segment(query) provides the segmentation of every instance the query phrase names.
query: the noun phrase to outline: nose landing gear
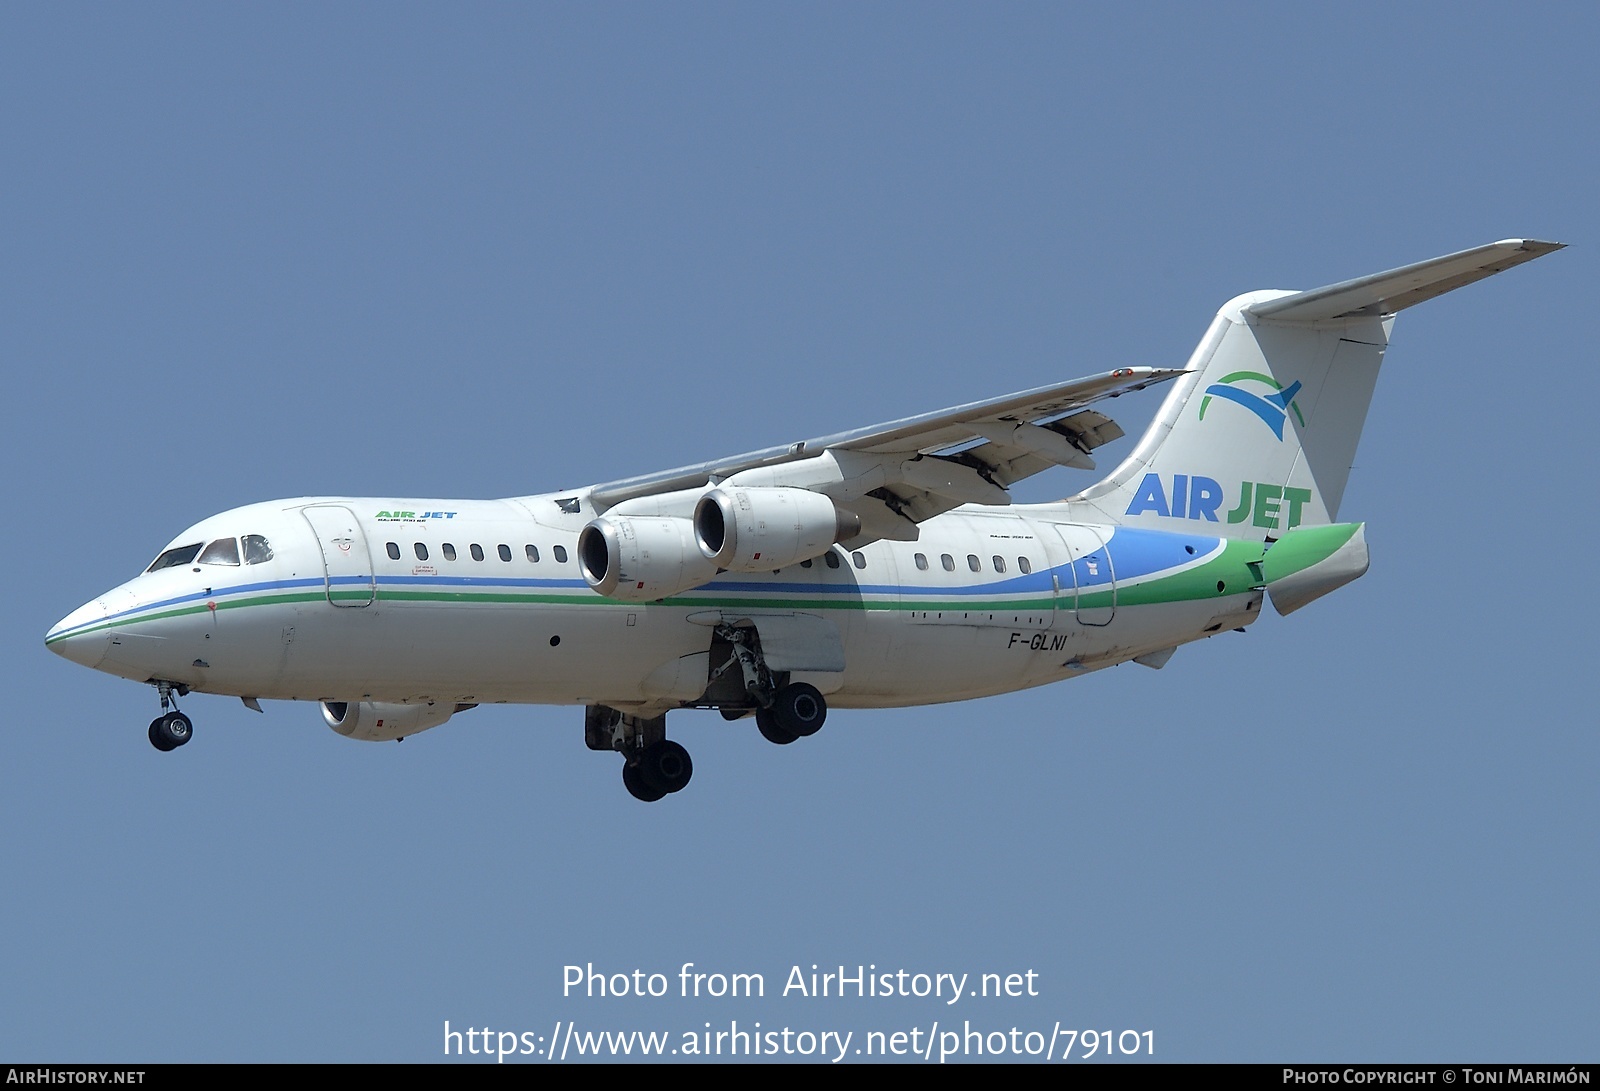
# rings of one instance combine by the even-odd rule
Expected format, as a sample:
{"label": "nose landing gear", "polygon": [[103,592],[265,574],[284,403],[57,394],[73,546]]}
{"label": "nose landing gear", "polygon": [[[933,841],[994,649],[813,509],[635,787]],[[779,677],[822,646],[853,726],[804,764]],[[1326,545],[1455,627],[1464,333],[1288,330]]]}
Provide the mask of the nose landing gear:
{"label": "nose landing gear", "polygon": [[154,682],[159,692],[163,714],[151,722],[148,731],[149,742],[159,751],[168,752],[187,743],[192,737],[193,728],[192,721],[175,706],[175,695],[184,695],[189,691],[186,685],[159,680]]}
{"label": "nose landing gear", "polygon": [[185,744],[192,738],[192,723],[186,715],[178,711],[172,711],[153,720],[149,727],[148,735],[150,743],[158,750],[167,752]]}

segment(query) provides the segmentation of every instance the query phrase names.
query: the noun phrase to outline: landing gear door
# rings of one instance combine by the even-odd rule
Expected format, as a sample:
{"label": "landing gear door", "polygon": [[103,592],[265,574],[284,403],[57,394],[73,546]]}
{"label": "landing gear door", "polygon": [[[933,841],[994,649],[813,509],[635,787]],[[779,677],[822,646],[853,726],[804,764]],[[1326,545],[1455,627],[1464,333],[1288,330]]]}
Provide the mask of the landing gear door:
{"label": "landing gear door", "polygon": [[1115,613],[1117,595],[1114,568],[1105,539],[1097,529],[1085,526],[1057,524],[1056,529],[1064,543],[1071,566],[1070,571],[1059,576],[1062,597],[1069,593],[1068,580],[1074,580],[1076,587],[1076,615],[1079,623],[1086,626],[1103,626],[1110,623]]}
{"label": "landing gear door", "polygon": [[765,660],[769,669],[779,672],[815,672],[836,673],[843,672],[846,664],[843,644],[837,626],[832,621],[816,615],[796,613],[785,615],[760,615],[751,617],[759,635]]}
{"label": "landing gear door", "polygon": [[358,608],[370,605],[375,599],[374,568],[366,539],[353,512],[343,505],[318,505],[301,509],[320,545],[324,561],[326,596],[333,606],[343,608]]}
{"label": "landing gear door", "polygon": [[757,610],[752,611],[710,610],[690,614],[686,620],[693,624],[719,628],[724,625],[753,627],[758,634],[764,665],[773,672],[805,672],[842,673],[845,669],[845,652],[839,629],[833,621],[814,614]]}

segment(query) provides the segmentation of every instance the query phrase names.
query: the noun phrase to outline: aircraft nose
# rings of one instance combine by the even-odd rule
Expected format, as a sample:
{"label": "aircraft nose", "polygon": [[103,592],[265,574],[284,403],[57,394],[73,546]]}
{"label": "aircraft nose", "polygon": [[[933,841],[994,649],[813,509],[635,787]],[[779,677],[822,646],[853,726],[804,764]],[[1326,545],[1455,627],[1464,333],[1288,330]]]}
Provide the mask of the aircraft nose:
{"label": "aircraft nose", "polygon": [[101,625],[107,611],[105,600],[95,600],[78,608],[55,625],[46,636],[45,643],[50,650],[72,661],[91,668],[97,667],[107,654],[112,634],[108,628]]}

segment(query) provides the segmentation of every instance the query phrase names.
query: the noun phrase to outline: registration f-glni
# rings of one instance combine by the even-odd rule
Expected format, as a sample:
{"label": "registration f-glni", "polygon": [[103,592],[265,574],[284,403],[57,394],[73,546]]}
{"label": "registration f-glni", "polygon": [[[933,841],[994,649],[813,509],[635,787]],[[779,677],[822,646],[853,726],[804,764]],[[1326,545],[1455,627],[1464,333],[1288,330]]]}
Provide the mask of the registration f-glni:
{"label": "registration f-glni", "polygon": [[[750,715],[765,738],[786,745],[821,728],[829,707],[891,707],[969,699],[1058,681],[1127,661],[1160,668],[1180,645],[1253,624],[1267,595],[1286,614],[1362,575],[1369,561],[1362,525],[1334,522],[1397,311],[1558,249],[1559,243],[1509,240],[1308,292],[1254,291],[1225,304],[1184,369],[1134,367],[840,434],[590,488],[494,501],[319,497],[254,504],[211,517],[179,534],[142,574],[73,611],[46,635],[51,650],[89,667],[156,686],[162,708],[147,734],[160,751],[188,743],[193,726],[175,700],[192,692],[319,702],[328,725],[354,740],[395,740],[435,727],[482,702],[584,705],[587,745],[623,754],[623,783],[636,798],[653,801],[685,787],[693,770],[687,751],[665,735],[668,710],[713,707],[731,720]],[[1155,420],[1128,458],[1100,482],[1057,504],[1011,505],[1011,484],[1054,466],[1092,470],[1091,452],[1123,431],[1091,404],[1160,382],[1172,384]]]}

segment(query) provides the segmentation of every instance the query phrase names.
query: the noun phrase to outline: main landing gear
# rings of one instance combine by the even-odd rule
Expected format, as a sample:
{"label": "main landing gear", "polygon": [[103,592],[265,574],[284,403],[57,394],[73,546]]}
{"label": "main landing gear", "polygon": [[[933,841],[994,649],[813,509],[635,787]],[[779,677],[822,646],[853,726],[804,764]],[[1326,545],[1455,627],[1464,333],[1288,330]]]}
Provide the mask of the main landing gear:
{"label": "main landing gear", "polygon": [[159,692],[163,714],[151,722],[148,731],[149,742],[159,751],[168,752],[186,744],[192,737],[193,728],[192,721],[176,707],[175,696],[187,695],[188,686],[158,680],[155,684]]}
{"label": "main landing gear", "polygon": [[661,739],[640,751],[632,758],[625,761],[623,768],[623,782],[628,791],[636,798],[646,802],[654,802],[687,786],[693,771],[692,761],[688,752],[683,746],[671,740]]}
{"label": "main landing gear", "polygon": [[[725,624],[715,628],[708,685],[696,707],[715,707],[730,721],[743,718],[754,712],[759,733],[774,744],[786,745],[816,733],[824,724],[828,708],[820,690],[805,682],[788,682],[789,674],[769,670],[755,628]],[[622,780],[629,793],[643,802],[655,802],[686,787],[693,774],[693,763],[685,747],[666,738],[666,713],[646,718],[603,705],[589,705],[585,715],[585,741],[592,750],[620,752],[623,756]]]}
{"label": "main landing gear", "polygon": [[778,745],[786,745],[816,733],[823,726],[827,711],[825,698],[813,685],[801,682],[779,684],[784,675],[775,678],[761,652],[756,631],[748,627],[723,624],[717,627],[713,655],[720,649],[726,649],[726,659],[711,672],[708,696],[716,694],[725,719],[741,718],[754,706],[758,730],[764,738]]}
{"label": "main landing gear", "polygon": [[769,708],[758,708],[755,715],[759,732],[769,741],[779,745],[786,745],[816,733],[824,724],[827,711],[825,700],[816,688],[806,683],[793,683],[777,691]]}
{"label": "main landing gear", "polygon": [[693,775],[693,765],[688,751],[680,744],[665,737],[665,715],[647,718],[627,714],[606,706],[595,705],[586,707],[585,728],[586,742],[591,749],[620,751],[624,757],[622,776],[624,785],[635,798],[645,802],[655,802],[686,787]]}

